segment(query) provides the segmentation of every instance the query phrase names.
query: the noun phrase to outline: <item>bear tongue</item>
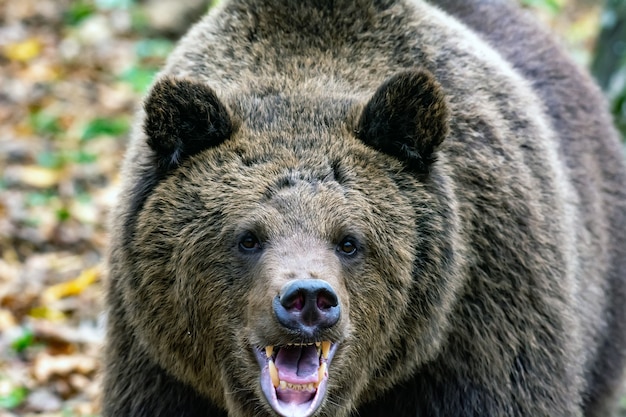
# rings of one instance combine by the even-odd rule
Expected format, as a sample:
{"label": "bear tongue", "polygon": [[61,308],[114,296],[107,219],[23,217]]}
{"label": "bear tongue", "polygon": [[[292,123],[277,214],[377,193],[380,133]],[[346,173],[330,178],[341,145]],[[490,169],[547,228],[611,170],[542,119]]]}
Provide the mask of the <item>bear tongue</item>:
{"label": "bear tongue", "polygon": [[309,346],[293,346],[281,347],[277,353],[275,360],[275,364],[278,371],[279,379],[286,382],[294,384],[306,384],[318,382],[318,370],[320,365],[319,354],[314,344]]}

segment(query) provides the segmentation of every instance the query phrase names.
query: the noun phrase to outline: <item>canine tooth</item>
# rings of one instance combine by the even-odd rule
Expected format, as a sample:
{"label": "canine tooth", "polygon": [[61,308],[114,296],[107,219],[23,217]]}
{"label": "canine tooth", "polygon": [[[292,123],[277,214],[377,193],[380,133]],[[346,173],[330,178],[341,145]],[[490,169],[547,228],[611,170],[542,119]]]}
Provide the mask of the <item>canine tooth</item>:
{"label": "canine tooth", "polygon": [[271,361],[271,358],[268,362],[269,372],[272,383],[275,388],[279,386],[280,382],[278,374],[278,371],[272,359]]}
{"label": "canine tooth", "polygon": [[321,341],[322,354],[324,359],[327,359],[328,357],[329,352],[331,343],[330,341],[323,341],[322,343]]}
{"label": "canine tooth", "polygon": [[326,372],[326,368],[327,366],[326,362],[323,362],[320,366],[318,370],[318,381],[317,385],[319,385],[325,376]]}
{"label": "canine tooth", "polygon": [[267,358],[270,358],[272,356],[274,347],[271,345],[268,346],[267,345],[265,349]]}

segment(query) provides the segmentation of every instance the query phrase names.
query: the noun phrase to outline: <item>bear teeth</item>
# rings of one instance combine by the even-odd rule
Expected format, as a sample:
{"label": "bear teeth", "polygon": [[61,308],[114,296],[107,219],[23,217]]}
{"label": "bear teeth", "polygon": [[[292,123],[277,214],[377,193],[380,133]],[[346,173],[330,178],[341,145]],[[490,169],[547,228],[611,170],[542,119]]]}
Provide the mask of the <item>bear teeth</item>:
{"label": "bear teeth", "polygon": [[[324,359],[328,359],[328,357],[331,345],[331,341],[320,341],[322,342],[306,343],[288,343],[287,346],[310,346],[315,345],[318,351],[318,355]],[[269,359],[273,357],[274,351],[274,345],[269,345],[265,347],[266,357]]]}
{"label": "bear teeth", "polygon": [[316,343],[310,342],[312,343],[288,343],[287,346],[311,346],[315,344],[316,345],[318,345],[322,342],[314,342]]}
{"label": "bear teeth", "polygon": [[289,389],[297,391],[314,391],[320,383],[299,384],[295,384],[287,382],[283,380],[280,380],[280,384],[279,385],[281,389]]}
{"label": "bear teeth", "polygon": [[322,355],[324,359],[328,359],[331,343],[330,341],[325,341],[321,342],[321,347]]}
{"label": "bear teeth", "polygon": [[317,349],[317,353],[320,360],[320,365],[318,369],[318,381],[314,383],[302,384],[296,384],[285,381],[279,378],[278,370],[274,362],[275,346],[271,345],[266,346],[265,349],[270,378],[275,389],[276,388],[289,389],[299,391],[313,391],[317,389],[319,385],[325,377],[327,372],[327,361],[331,345],[331,341],[321,341],[323,342],[307,343],[291,343],[286,346],[310,346],[315,345]]}
{"label": "bear teeth", "polygon": [[278,371],[272,359],[268,360],[268,365],[270,377],[274,388],[277,388],[280,384],[281,381],[279,380]]}
{"label": "bear teeth", "polygon": [[322,363],[318,369],[318,380],[316,384],[315,383],[315,388],[317,388],[326,375],[327,364],[326,362],[322,362]]}

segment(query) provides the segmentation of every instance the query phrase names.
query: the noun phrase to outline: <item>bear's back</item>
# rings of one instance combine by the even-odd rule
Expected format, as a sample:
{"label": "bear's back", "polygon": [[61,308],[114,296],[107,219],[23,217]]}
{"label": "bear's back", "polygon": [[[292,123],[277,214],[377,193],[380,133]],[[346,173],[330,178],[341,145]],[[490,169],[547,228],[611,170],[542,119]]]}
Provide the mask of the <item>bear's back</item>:
{"label": "bear's back", "polygon": [[[601,336],[589,319],[586,346],[598,345],[600,352],[586,365],[590,378],[586,407],[592,415],[604,415],[603,404],[611,404],[606,398],[617,394],[611,387],[618,385],[624,362],[624,353],[620,346],[625,346],[626,291],[624,287],[626,276],[626,202],[626,171],[623,158],[623,146],[611,119],[606,100],[588,74],[584,72],[569,58],[553,36],[541,27],[530,13],[523,13],[516,4],[495,0],[429,0],[460,20],[478,33],[524,76],[541,99],[551,124],[559,139],[559,154],[569,168],[569,174],[577,195],[581,219],[589,233],[577,244],[580,267],[578,296],[588,316],[589,305],[608,306],[609,312],[601,313],[607,322]],[[594,287],[606,278],[604,295],[609,299],[594,299]],[[614,339],[609,342],[606,337]]]}

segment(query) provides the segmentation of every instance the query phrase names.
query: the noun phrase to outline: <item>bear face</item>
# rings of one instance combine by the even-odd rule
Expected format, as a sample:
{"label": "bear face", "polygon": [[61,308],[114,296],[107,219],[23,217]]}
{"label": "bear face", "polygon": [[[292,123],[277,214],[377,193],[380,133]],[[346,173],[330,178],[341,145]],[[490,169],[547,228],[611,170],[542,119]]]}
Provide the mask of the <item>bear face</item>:
{"label": "bear face", "polygon": [[[141,343],[169,372],[212,398],[223,391],[230,394],[219,402],[247,403],[249,397],[260,398],[277,414],[309,416],[323,404],[335,404],[348,393],[356,398],[364,388],[352,383],[372,379],[367,367],[354,368],[353,361],[391,367],[390,374],[404,374],[408,366],[426,358],[439,342],[444,324],[439,309],[453,297],[440,289],[449,287],[439,269],[449,269],[453,259],[440,252],[451,244],[442,240],[453,227],[447,200],[427,191],[436,175],[428,175],[436,147],[446,138],[448,117],[443,95],[432,75],[422,70],[400,73],[384,83],[365,105],[340,106],[336,124],[325,126],[306,120],[296,122],[315,129],[285,137],[282,125],[257,131],[237,121],[206,85],[168,78],[156,83],[145,103],[147,144],[153,149],[153,174],[162,177],[148,194],[137,217],[130,244],[137,279],[123,282],[130,325],[136,329]],[[401,356],[384,347],[404,344],[399,326],[414,318],[411,309],[420,308],[419,349],[423,358],[411,352]],[[412,291],[421,291],[424,302],[413,306]],[[416,267],[424,277],[418,287],[412,279]],[[381,316],[373,322],[364,323],[362,317]],[[273,112],[282,110],[274,99]],[[392,378],[382,377],[382,383],[391,384]],[[290,115],[294,120],[307,115]],[[423,265],[414,264],[418,255]]]}

